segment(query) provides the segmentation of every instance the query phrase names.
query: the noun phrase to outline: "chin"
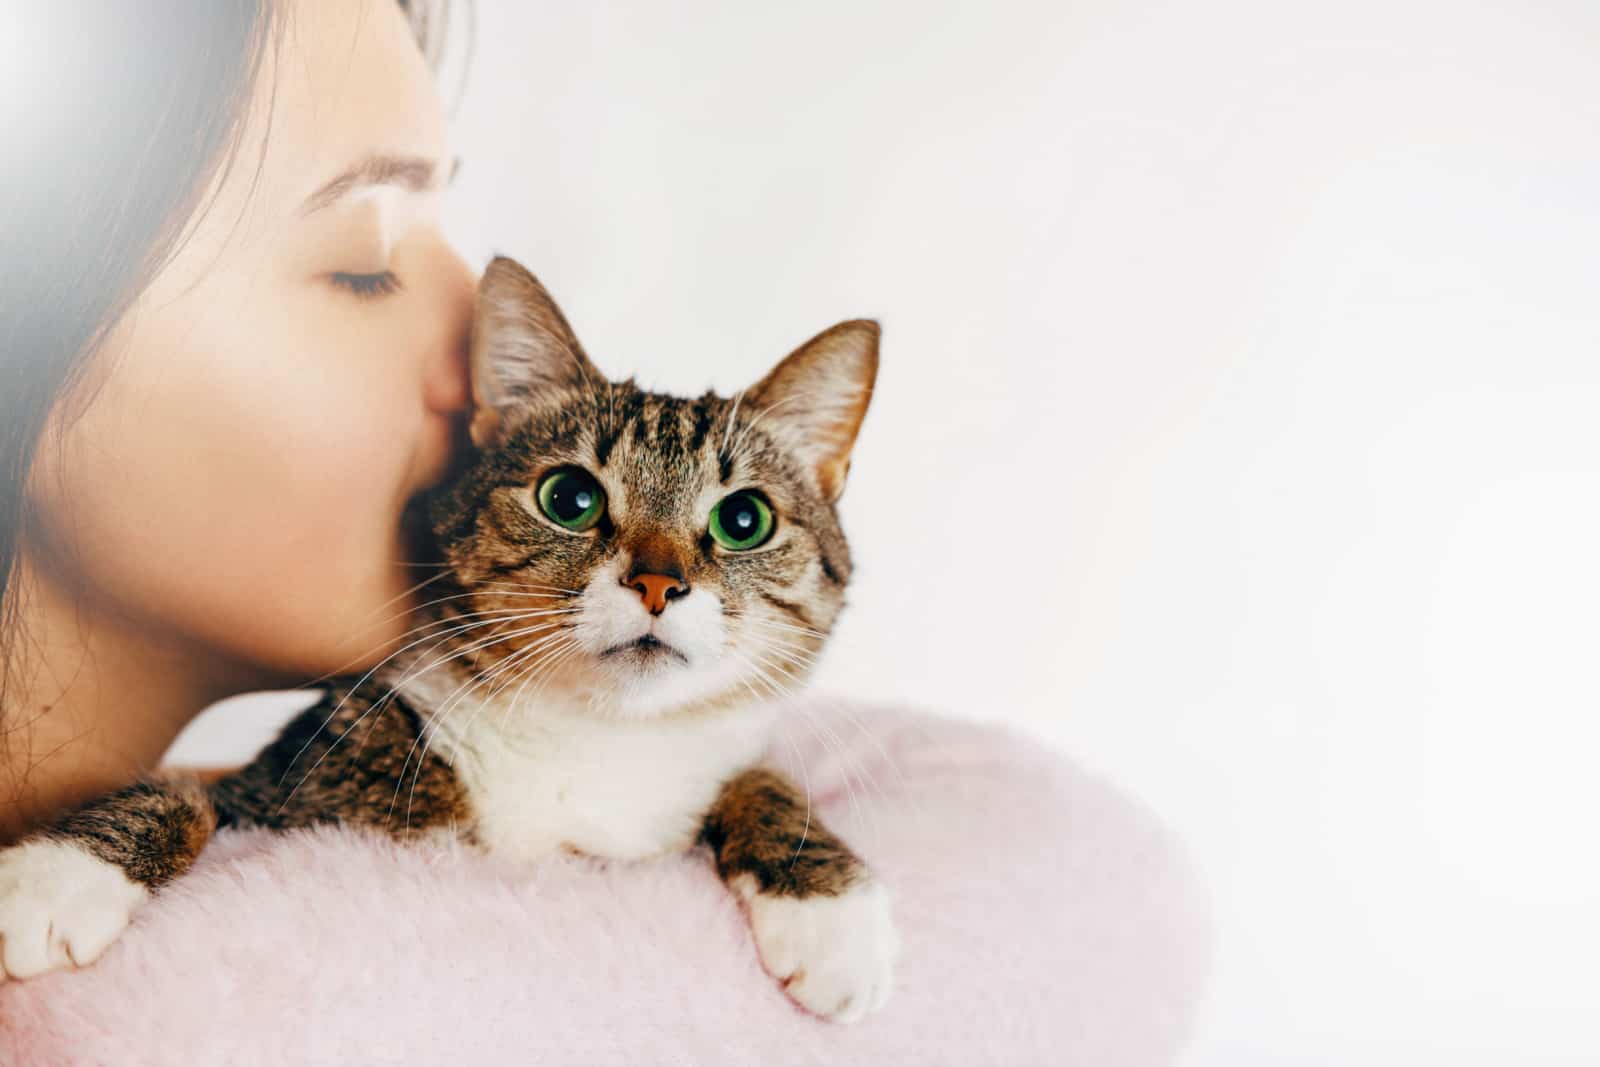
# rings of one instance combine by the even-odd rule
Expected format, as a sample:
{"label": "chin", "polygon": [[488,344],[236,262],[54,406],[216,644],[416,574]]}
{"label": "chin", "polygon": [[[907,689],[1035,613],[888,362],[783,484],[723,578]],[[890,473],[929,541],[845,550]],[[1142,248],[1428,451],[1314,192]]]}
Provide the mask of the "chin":
{"label": "chin", "polygon": [[656,719],[707,708],[768,703],[767,695],[749,681],[747,668],[734,657],[696,660],[674,650],[643,640],[602,652],[590,669],[591,679],[576,693],[584,709],[609,719],[634,721]]}

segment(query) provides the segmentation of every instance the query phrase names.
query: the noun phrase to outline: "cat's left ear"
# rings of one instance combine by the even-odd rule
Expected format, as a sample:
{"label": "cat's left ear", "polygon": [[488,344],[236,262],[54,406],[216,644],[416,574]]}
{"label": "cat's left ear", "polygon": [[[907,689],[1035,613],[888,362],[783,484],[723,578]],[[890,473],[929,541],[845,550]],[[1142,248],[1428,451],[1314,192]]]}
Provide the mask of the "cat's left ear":
{"label": "cat's left ear", "polygon": [[879,324],[869,320],[850,320],[831,327],[796,349],[745,395],[742,403],[762,427],[788,443],[815,474],[820,491],[831,503],[843,492],[852,448],[869,404],[878,368]]}
{"label": "cat's left ear", "polygon": [[551,296],[533,274],[513,259],[501,256],[491,261],[479,284],[472,331],[470,365],[475,410],[470,430],[474,444],[489,448],[502,442],[509,409],[526,404],[541,393],[576,386],[592,388],[604,378],[587,358],[574,333]]}

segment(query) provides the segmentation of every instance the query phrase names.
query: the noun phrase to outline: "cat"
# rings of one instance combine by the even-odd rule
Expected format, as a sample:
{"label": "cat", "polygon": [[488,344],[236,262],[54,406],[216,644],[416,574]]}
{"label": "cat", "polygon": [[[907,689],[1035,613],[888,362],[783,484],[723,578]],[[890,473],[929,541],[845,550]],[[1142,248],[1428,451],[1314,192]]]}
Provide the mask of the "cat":
{"label": "cat", "polygon": [[720,878],[744,905],[762,963],[797,1004],[826,1019],[852,1022],[884,1006],[899,945],[888,890],[814,814],[805,793],[763,761],[782,708],[777,698],[806,673],[840,612],[852,564],[835,508],[877,375],[879,327],[869,320],[841,322],[793,351],[755,386],[728,400],[711,393],[689,401],[606,380],[590,361],[552,297],[522,265],[501,256],[482,275],[472,331],[473,453],[464,473],[432,495],[428,513],[442,562],[410,641],[372,672],[339,680],[247,766],[208,785],[182,776],[153,777],[94,801],[0,855],[1,979],[91,963],[118,936],[137,907],[191,865],[217,826],[288,828],[335,822],[368,826],[408,840],[453,836],[496,854],[532,860],[559,851],[631,861],[705,846]]}

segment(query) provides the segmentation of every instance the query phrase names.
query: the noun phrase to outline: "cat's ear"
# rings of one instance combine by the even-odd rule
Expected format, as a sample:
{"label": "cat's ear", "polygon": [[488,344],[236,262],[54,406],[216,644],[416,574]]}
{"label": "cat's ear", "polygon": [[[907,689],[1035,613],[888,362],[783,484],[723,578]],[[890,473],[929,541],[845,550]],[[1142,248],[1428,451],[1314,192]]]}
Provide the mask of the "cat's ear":
{"label": "cat's ear", "polygon": [[498,444],[506,424],[505,413],[543,392],[577,385],[590,387],[602,380],[553,299],[533,274],[514,260],[501,256],[491,262],[480,280],[472,331],[470,365],[475,408],[470,435],[479,448]]}
{"label": "cat's ear", "polygon": [[788,444],[814,473],[823,495],[832,502],[842,494],[853,445],[870,401],[877,372],[880,328],[873,320],[851,320],[833,326],[799,347],[746,394],[741,404],[749,406],[750,417],[761,419],[761,426]]}

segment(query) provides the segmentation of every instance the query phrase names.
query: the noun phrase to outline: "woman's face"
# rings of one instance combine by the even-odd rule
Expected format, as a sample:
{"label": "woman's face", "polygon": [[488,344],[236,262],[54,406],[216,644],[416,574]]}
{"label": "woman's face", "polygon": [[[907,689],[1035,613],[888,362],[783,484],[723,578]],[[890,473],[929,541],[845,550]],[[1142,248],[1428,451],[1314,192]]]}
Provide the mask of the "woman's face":
{"label": "woman's face", "polygon": [[475,278],[440,233],[440,199],[453,167],[442,108],[432,78],[394,0],[302,1],[285,5],[286,26],[255,87],[241,152],[178,252],[111,335],[89,377],[93,400],[55,446],[47,435],[29,481],[46,543],[44,568],[64,568],[78,589],[135,625],[276,679],[315,675],[377,660],[376,649],[405,631],[406,590],[432,572],[405,565],[415,558],[400,529],[407,500],[443,476],[468,398],[464,351]]}

